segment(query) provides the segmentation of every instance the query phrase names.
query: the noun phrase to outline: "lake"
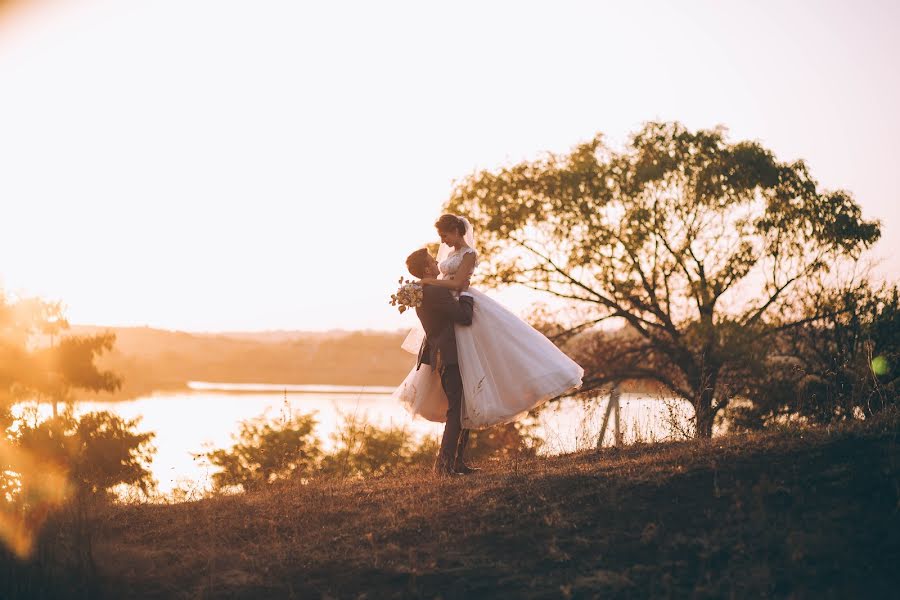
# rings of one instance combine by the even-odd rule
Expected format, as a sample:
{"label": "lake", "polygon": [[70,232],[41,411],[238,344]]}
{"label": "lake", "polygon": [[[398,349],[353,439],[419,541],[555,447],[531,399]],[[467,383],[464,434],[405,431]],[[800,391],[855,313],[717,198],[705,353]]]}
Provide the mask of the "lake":
{"label": "lake", "polygon": [[[411,418],[404,407],[389,397],[394,388],[379,387],[275,385],[269,384],[227,384],[207,382],[191,382],[185,391],[155,393],[132,400],[116,402],[78,402],[75,409],[76,414],[106,409],[126,419],[140,418],[138,430],[154,432],[155,455],[151,468],[161,494],[169,494],[177,488],[198,494],[210,488],[211,468],[203,459],[195,459],[193,455],[214,448],[229,448],[241,421],[265,414],[272,418],[284,418],[297,413],[315,413],[318,423],[316,432],[326,451],[335,445],[331,438],[346,414],[355,416],[377,425],[405,427],[418,436],[440,436],[444,425]],[[542,453],[555,454],[595,447],[608,399],[601,397],[588,403],[568,399],[552,404],[539,415],[536,432],[543,441]],[[671,407],[680,413],[682,427],[690,407],[639,394],[622,394],[620,402],[623,440],[627,443],[637,440],[650,441],[666,439],[674,434],[668,415]],[[43,405],[38,409],[41,417],[49,415],[50,406]],[[605,446],[612,443],[612,424],[605,438]]]}

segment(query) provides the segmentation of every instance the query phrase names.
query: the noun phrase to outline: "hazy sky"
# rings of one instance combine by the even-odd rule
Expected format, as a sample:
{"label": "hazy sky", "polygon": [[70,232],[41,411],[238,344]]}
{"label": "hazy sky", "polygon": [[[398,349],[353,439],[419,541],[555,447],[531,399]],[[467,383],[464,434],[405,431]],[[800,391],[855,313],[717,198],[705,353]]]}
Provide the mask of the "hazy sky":
{"label": "hazy sky", "polygon": [[[900,2],[751,1],[733,2],[319,2],[279,2],[71,0],[14,3],[0,13],[0,284],[6,289],[65,301],[72,322],[203,330],[368,328],[395,329],[412,323],[387,304],[408,252],[435,238],[432,224],[457,177],[554,151],[562,152],[602,131],[618,144],[648,119],[678,119],[693,128],[727,125],[733,139],[758,139],[784,160],[805,158],[824,187],[850,189],[869,218],[883,219],[882,274],[900,279],[900,197],[896,185],[900,140]],[[520,309],[529,298],[508,293],[501,296]]]}

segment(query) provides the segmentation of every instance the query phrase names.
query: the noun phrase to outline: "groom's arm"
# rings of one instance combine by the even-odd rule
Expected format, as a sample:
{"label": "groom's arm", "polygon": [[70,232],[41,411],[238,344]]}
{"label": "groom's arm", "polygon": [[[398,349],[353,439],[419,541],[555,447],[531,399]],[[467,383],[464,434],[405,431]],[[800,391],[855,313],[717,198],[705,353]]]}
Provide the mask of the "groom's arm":
{"label": "groom's arm", "polygon": [[454,322],[463,325],[471,325],[473,316],[474,304],[474,298],[469,295],[463,295],[457,300],[450,294],[448,290],[435,287],[432,287],[434,297],[433,300],[433,307],[435,311],[445,315]]}

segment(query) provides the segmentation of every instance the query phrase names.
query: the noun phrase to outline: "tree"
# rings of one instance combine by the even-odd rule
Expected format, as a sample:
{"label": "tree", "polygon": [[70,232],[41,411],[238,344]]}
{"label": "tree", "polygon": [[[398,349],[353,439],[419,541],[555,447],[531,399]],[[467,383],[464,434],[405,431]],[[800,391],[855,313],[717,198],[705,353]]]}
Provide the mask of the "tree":
{"label": "tree", "polygon": [[[37,533],[50,514],[66,505],[74,497],[80,514],[84,514],[86,500],[107,496],[111,487],[120,484],[139,485],[145,492],[153,481],[145,465],[150,459],[150,433],[134,433],[134,421],[125,421],[106,412],[86,414],[76,419],[69,410],[57,415],[57,401],[70,401],[74,389],[113,391],[121,382],[115,374],[100,370],[94,362],[102,353],[111,349],[115,338],[108,334],[84,337],[70,336],[56,339],[68,326],[60,304],[33,298],[11,300],[0,291],[0,538],[17,556],[27,556],[33,549]],[[16,402],[49,399],[53,402],[54,417],[43,422],[14,419],[11,409]]]}
{"label": "tree", "polygon": [[604,336],[584,334],[576,358],[586,369],[584,392],[623,380],[655,381],[693,404],[697,434],[710,437],[715,416],[730,403],[750,360],[757,364],[765,353],[767,339],[781,330],[823,318],[825,314],[801,315],[791,305],[802,285],[837,261],[854,260],[880,237],[879,222],[863,220],[860,208],[846,191],[821,191],[804,162],[782,163],[757,142],[728,142],[724,129],[689,131],[677,123],[647,123],[620,152],[607,147],[599,135],[564,155],[473,174],[456,185],[445,210],[467,215],[478,230],[481,256],[489,266],[480,279],[487,285],[520,284],[590,308],[590,317],[572,325],[571,333],[585,332],[608,319],[621,319],[628,331],[614,344],[596,343]]}
{"label": "tree", "polygon": [[[49,302],[36,298],[27,298],[12,302],[0,293],[0,358],[4,359],[0,364],[0,405],[5,411],[15,401],[49,399],[52,404],[54,417],[58,415],[57,403],[70,401],[74,390],[87,390],[95,392],[115,392],[121,385],[121,378],[110,371],[101,370],[95,363],[98,358],[112,349],[115,343],[115,335],[110,333],[87,336],[65,336],[57,339],[69,326],[60,302]],[[44,336],[47,343],[42,343],[38,336]]]}
{"label": "tree", "polygon": [[[107,496],[112,488],[120,484],[136,485],[146,494],[154,483],[147,465],[151,460],[153,449],[150,444],[154,433],[136,433],[137,420],[128,421],[106,411],[88,413],[76,418],[70,410],[61,415],[32,425],[25,418],[19,422],[15,437],[19,449],[34,457],[40,457],[42,468],[64,473],[77,493],[92,496]],[[28,471],[20,474],[26,488],[29,478],[41,474]]]}

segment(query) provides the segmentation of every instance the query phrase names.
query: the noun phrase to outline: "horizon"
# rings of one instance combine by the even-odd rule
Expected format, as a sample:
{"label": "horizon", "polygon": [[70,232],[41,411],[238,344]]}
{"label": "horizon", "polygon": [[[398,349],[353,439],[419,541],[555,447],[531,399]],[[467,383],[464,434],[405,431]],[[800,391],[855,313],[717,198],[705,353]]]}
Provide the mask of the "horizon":
{"label": "horizon", "polygon": [[[731,141],[758,140],[782,161],[806,160],[823,189],[848,189],[869,219],[882,220],[882,238],[868,256],[881,262],[876,275],[886,281],[900,280],[900,206],[892,166],[900,146],[899,4],[887,2],[738,2],[722,5],[711,1],[583,4],[465,3],[436,7],[407,2],[373,5],[347,2],[310,7],[287,2],[249,8],[239,4],[165,1],[144,5],[101,0],[69,2],[7,2],[0,5],[0,79],[7,84],[0,101],[1,196],[11,204],[0,253],[15,258],[0,266],[0,290],[64,302],[69,321],[192,332],[404,330],[415,321],[387,303],[408,252],[437,239],[432,226],[455,182],[472,173],[564,152],[602,132],[616,149],[645,121],[678,120],[692,130],[726,126]],[[516,288],[490,293],[520,315],[546,296]]]}

